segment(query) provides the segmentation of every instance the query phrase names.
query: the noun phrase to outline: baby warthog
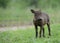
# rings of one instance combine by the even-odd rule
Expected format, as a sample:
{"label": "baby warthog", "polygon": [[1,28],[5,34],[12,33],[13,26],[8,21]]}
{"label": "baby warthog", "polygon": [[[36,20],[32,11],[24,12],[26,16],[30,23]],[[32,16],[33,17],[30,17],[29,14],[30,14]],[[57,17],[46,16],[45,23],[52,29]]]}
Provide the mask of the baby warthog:
{"label": "baby warthog", "polygon": [[42,34],[41,34],[43,31],[43,37],[45,37],[44,33],[45,35],[44,29],[44,25],[47,24],[49,33],[49,36],[51,36],[50,29],[50,23],[49,16],[46,14],[40,11],[36,11],[32,9],[31,10],[31,11],[34,15],[33,23],[34,23],[36,34],[36,38],[38,35],[38,25],[40,28],[40,33],[39,31],[40,35],[40,38]]}

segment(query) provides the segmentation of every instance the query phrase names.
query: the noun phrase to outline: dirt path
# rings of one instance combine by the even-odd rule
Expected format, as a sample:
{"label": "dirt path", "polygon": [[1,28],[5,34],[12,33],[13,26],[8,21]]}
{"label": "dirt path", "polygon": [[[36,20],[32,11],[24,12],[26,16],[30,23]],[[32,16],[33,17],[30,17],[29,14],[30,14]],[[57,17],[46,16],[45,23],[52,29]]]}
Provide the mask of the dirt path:
{"label": "dirt path", "polygon": [[10,30],[14,30],[14,31],[18,29],[20,29],[24,30],[32,26],[14,26],[12,27],[0,27],[0,32],[9,31]]}

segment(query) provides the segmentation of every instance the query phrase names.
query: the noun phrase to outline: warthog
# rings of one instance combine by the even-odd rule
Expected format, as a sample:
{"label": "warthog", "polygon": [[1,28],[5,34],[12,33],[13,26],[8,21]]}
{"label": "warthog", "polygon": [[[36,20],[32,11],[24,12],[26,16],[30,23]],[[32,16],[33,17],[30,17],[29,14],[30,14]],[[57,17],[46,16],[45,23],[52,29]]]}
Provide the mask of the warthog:
{"label": "warthog", "polygon": [[50,23],[49,16],[46,14],[40,11],[36,11],[32,9],[31,8],[31,12],[34,14],[33,25],[34,23],[36,34],[36,38],[38,35],[38,25],[40,28],[40,33],[39,31],[40,35],[39,37],[41,37],[41,33],[43,32],[43,37],[45,37],[44,33],[45,35],[44,26],[46,24],[47,24],[49,33],[49,36],[51,36],[50,30],[51,32],[50,27]]}

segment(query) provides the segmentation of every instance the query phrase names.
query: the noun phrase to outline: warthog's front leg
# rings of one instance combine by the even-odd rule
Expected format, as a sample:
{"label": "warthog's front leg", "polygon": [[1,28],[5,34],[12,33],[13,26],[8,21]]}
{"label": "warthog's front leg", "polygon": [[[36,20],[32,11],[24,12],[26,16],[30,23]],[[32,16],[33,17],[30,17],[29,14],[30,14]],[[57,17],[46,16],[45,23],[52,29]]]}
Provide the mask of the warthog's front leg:
{"label": "warthog's front leg", "polygon": [[38,33],[38,29],[36,25],[35,26],[36,37],[37,39]]}
{"label": "warthog's front leg", "polygon": [[45,30],[43,26],[43,37],[45,37]]}
{"label": "warthog's front leg", "polygon": [[43,37],[45,37],[45,31],[43,26],[39,26],[41,27],[40,30],[40,38],[41,36],[42,31],[43,33]]}

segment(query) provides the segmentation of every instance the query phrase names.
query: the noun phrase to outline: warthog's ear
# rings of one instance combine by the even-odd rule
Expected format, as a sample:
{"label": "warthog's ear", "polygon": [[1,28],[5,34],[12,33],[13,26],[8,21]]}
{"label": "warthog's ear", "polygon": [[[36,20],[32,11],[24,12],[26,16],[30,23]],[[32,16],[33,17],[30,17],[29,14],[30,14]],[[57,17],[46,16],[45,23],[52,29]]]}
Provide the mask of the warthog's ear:
{"label": "warthog's ear", "polygon": [[32,8],[31,11],[33,14],[35,12]]}

